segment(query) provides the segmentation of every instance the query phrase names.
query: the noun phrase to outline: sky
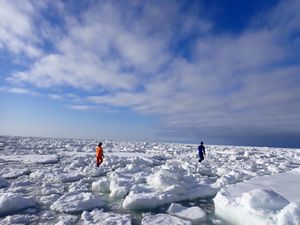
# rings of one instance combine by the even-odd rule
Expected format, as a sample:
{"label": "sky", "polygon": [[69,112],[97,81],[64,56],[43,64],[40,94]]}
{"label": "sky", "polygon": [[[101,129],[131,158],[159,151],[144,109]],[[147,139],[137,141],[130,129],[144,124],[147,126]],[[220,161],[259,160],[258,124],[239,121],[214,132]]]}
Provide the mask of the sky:
{"label": "sky", "polygon": [[0,135],[91,138],[102,140],[198,143],[236,145],[291,147],[300,147],[300,0],[259,0],[250,1],[228,0],[202,0],[196,1],[182,0],[148,1],[144,0],[100,1],[74,0],[68,1],[0,0]]}

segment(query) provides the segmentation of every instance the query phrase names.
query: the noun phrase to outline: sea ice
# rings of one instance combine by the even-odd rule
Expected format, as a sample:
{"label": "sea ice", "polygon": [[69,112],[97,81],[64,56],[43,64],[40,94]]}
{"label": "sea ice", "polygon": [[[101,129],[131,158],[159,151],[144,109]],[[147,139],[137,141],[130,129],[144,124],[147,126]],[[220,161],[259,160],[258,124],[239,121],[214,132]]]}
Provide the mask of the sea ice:
{"label": "sea ice", "polygon": [[219,192],[214,199],[215,205],[215,211],[216,215],[234,224],[241,225],[252,225],[250,224],[264,225],[268,224],[275,225],[281,225],[285,224],[292,225],[300,225],[300,210],[299,206],[300,194],[298,185],[300,182],[300,174],[297,170],[289,172],[254,178],[251,180],[233,185],[228,186]]}
{"label": "sea ice", "polygon": [[[170,214],[175,205],[183,200],[188,207],[177,211],[181,214],[203,204],[208,204],[204,209],[206,213],[206,221],[199,223],[218,224],[223,224],[234,215],[240,218],[243,224],[299,225],[299,210],[300,194],[299,189],[300,177],[300,149],[262,148],[231,146],[219,146],[207,145],[207,154],[205,160],[199,164],[197,157],[197,145],[162,143],[140,143],[104,141],[104,161],[99,168],[95,166],[95,150],[98,140],[7,137],[0,137],[0,141],[3,145],[0,156],[0,193],[2,204],[13,199],[13,208],[0,217],[0,224],[17,223],[52,224],[67,225],[77,223],[82,224],[86,218],[85,223],[93,223],[107,216],[111,224],[120,222],[124,212],[131,214],[133,223],[140,224],[140,218],[144,216],[143,223],[166,224],[191,224],[191,221],[179,219],[180,215],[161,214],[149,216],[149,211],[155,214],[154,211],[166,213],[167,208],[171,203]],[[16,196],[34,201],[34,205],[24,209],[21,200],[16,200]],[[202,198],[213,197],[222,188],[214,200],[216,216],[212,204],[205,199],[202,203]],[[78,218],[80,213],[85,210],[89,211],[82,214],[82,218]],[[8,193],[14,196],[2,199]],[[103,207],[107,212],[98,209]],[[231,224],[242,224],[236,221]],[[124,224],[129,223],[126,218]],[[67,214],[73,212],[77,215]],[[192,213],[187,213],[189,218]],[[19,215],[30,215],[31,217]],[[123,208],[135,211],[128,211]]]}
{"label": "sea ice", "polygon": [[4,179],[5,178],[0,177],[0,188],[4,188],[8,186],[9,186],[9,182]]}
{"label": "sea ice", "polygon": [[97,192],[104,193],[109,192],[110,190],[109,184],[110,184],[106,177],[103,177],[98,180],[92,183],[92,190]]}
{"label": "sea ice", "polygon": [[31,198],[29,197],[25,197],[19,194],[13,193],[5,193],[0,195],[0,216],[6,215],[13,212],[25,209],[30,207],[34,207],[36,205],[35,201]]}
{"label": "sea ice", "polygon": [[201,208],[196,206],[192,207],[183,207],[182,205],[174,203],[172,203],[168,209],[167,212],[170,214],[183,219],[191,221],[194,224],[199,224],[200,222],[204,222],[206,219],[206,213]]}
{"label": "sea ice", "polygon": [[114,172],[109,175],[110,182],[110,192],[111,190],[110,197],[112,198],[116,198],[123,199],[128,194],[131,187],[132,187],[133,181],[131,177],[125,176],[120,175],[115,172]]}
{"label": "sea ice", "polygon": [[296,202],[298,203],[291,203],[284,208],[278,213],[276,217],[277,223],[279,225],[299,225],[300,223],[300,202]]}
{"label": "sea ice", "polygon": [[36,216],[30,215],[14,215],[10,216],[6,216],[1,222],[1,225],[24,225],[32,223],[35,220],[37,220]]}
{"label": "sea ice", "polygon": [[55,155],[50,155],[32,154],[29,154],[25,155],[0,155],[0,158],[4,159],[6,161],[20,161],[26,163],[33,163],[46,164],[50,164],[57,163],[58,161],[58,157]]}
{"label": "sea ice", "polygon": [[171,215],[165,214],[159,213],[161,214],[151,215],[147,215],[143,217],[141,224],[144,225],[172,225],[194,225],[190,221],[182,219],[179,218]]}
{"label": "sea ice", "polygon": [[289,201],[279,194],[271,190],[267,189],[255,189],[248,192],[243,193],[240,199],[239,200],[240,204],[246,206],[244,207],[254,211],[263,211],[270,212],[279,210],[283,208],[289,204]]}
{"label": "sea ice", "polygon": [[56,194],[63,195],[65,190],[64,191],[64,186],[61,184],[54,184],[56,183],[52,184],[51,179],[50,181],[51,183],[49,183],[43,182],[39,191],[40,194],[45,196],[53,194]]}
{"label": "sea ice", "polygon": [[24,175],[28,175],[32,172],[28,169],[24,168],[25,169],[10,168],[7,170],[3,170],[2,173],[2,177],[8,179],[14,179]]}
{"label": "sea ice", "polygon": [[77,192],[71,192],[66,194],[61,197],[49,207],[51,208],[49,209],[61,212],[70,213],[77,213],[86,210],[91,210],[91,209],[100,207],[104,206],[104,204],[103,200],[99,197],[92,194],[91,193],[79,192],[75,191]]}
{"label": "sea ice", "polygon": [[40,202],[45,205],[50,205],[58,199],[60,198],[60,195],[56,194],[52,194],[48,196],[43,196],[40,198]]}
{"label": "sea ice", "polygon": [[82,179],[82,180],[75,182],[70,183],[69,190],[69,192],[77,191],[82,192],[89,192],[90,190],[89,188],[89,184],[87,183]]}
{"label": "sea ice", "polygon": [[[159,206],[175,202],[186,200],[193,200],[199,198],[210,197],[216,194],[217,190],[210,187],[209,185],[199,184],[195,177],[189,174],[187,170],[183,169],[181,165],[177,165],[164,165],[162,168],[152,175],[148,176],[147,181],[149,188],[138,189],[132,190],[130,192],[126,197],[123,203],[123,208],[133,210],[143,210],[155,208]],[[145,190],[149,190],[145,192]]]}
{"label": "sea ice", "polygon": [[80,174],[66,173],[64,174],[60,174],[58,177],[59,180],[64,183],[68,182],[72,182],[77,181],[83,178],[84,177]]}
{"label": "sea ice", "polygon": [[54,224],[57,225],[71,225],[75,224],[78,219],[77,216],[68,214],[61,214],[58,219],[58,222]]}
{"label": "sea ice", "polygon": [[100,224],[103,225],[131,225],[131,216],[128,214],[118,214],[109,212],[105,212],[96,209],[91,212],[85,211],[82,213],[81,218],[83,220],[83,224],[86,225]]}

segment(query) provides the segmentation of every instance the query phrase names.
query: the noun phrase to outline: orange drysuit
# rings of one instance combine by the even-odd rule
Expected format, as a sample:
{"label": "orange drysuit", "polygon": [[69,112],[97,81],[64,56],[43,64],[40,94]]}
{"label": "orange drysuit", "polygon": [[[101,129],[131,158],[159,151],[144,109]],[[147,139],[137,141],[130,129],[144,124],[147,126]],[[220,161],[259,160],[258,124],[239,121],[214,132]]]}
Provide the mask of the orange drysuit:
{"label": "orange drysuit", "polygon": [[102,147],[97,146],[96,149],[96,159],[97,167],[99,167],[99,166],[103,161],[103,151]]}

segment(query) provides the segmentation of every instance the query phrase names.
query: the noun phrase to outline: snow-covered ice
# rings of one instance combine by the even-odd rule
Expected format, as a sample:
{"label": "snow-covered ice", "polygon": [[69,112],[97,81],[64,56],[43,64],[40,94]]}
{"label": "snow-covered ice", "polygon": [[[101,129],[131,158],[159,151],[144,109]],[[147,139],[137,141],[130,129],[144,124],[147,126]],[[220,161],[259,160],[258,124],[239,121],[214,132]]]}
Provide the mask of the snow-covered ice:
{"label": "snow-covered ice", "polygon": [[142,220],[141,224],[144,225],[181,225],[192,225],[192,223],[190,221],[182,219],[179,218],[171,215],[160,213],[162,214],[150,215],[146,215]]}
{"label": "snow-covered ice", "polygon": [[0,178],[0,188],[3,188],[8,186],[9,184],[9,182],[5,179],[1,177]]}
{"label": "snow-covered ice", "polygon": [[56,155],[46,155],[28,154],[24,155],[4,155],[0,156],[3,160],[8,161],[16,161],[16,162],[20,161],[24,163],[35,163],[46,164],[57,163],[58,161],[58,159]]}
{"label": "snow-covered ice", "polygon": [[300,179],[300,171],[297,169],[288,172],[254,178],[249,181],[229,186],[221,190],[214,199],[215,205],[215,213],[219,216],[229,221],[234,224],[243,224],[247,225],[254,224],[260,225],[271,224],[300,224],[300,193],[299,189]]}
{"label": "snow-covered ice", "polygon": [[0,224],[118,224],[122,225],[133,224],[182,224],[231,225],[246,224],[283,225],[300,225],[300,192],[298,187],[300,182],[300,149],[295,149],[242,147],[236,146],[206,146],[207,152],[205,160],[200,164],[197,159],[197,145],[183,144],[137,142],[139,143],[103,141],[105,159],[98,169],[95,164],[95,147],[100,140],[34,138],[2,136],[0,158]]}
{"label": "snow-covered ice", "polygon": [[70,192],[66,194],[65,194],[53,203],[50,207],[50,209],[61,212],[72,213],[77,213],[86,210],[90,210],[99,207],[103,207],[104,203],[101,198],[90,193],[80,192]]}
{"label": "snow-covered ice", "polygon": [[199,198],[205,198],[213,196],[216,194],[216,190],[210,187],[209,185],[201,184],[197,181],[197,177],[192,175],[177,162],[172,163],[163,165],[158,171],[151,175],[147,177],[146,184],[143,184],[143,189],[138,186],[134,187],[130,193],[126,197],[123,203],[123,207],[126,209],[135,210],[152,209],[164,205],[185,200],[193,200]]}
{"label": "snow-covered ice", "polygon": [[0,196],[0,216],[6,215],[14,212],[20,210],[35,206],[35,201],[31,198],[20,195],[22,194],[8,193],[2,193]]}
{"label": "snow-covered ice", "polygon": [[194,223],[195,224],[197,224],[201,222],[205,222],[206,218],[206,213],[201,208],[197,206],[191,207],[183,207],[182,205],[174,203],[172,203],[167,211],[170,214],[186,220],[188,220]]}
{"label": "snow-covered ice", "polygon": [[128,214],[119,214],[107,212],[103,212],[100,210],[93,210],[92,212],[84,211],[81,216],[82,221],[83,219],[83,224],[86,225],[100,224],[103,225],[130,225],[132,224],[132,220],[130,215]]}

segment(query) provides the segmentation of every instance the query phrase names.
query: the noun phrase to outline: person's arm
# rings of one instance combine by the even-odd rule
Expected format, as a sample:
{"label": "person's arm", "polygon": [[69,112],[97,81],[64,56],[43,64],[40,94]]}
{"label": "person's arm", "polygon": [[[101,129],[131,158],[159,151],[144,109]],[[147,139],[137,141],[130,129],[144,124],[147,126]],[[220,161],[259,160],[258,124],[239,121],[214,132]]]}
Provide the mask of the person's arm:
{"label": "person's arm", "polygon": [[203,154],[206,155],[205,148],[203,145]]}

